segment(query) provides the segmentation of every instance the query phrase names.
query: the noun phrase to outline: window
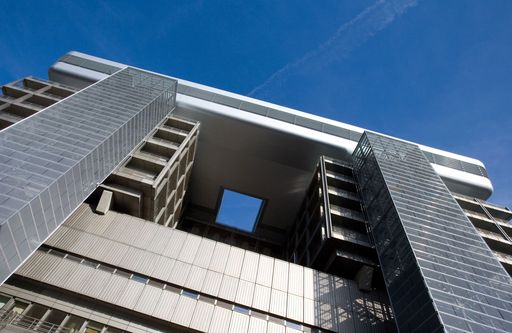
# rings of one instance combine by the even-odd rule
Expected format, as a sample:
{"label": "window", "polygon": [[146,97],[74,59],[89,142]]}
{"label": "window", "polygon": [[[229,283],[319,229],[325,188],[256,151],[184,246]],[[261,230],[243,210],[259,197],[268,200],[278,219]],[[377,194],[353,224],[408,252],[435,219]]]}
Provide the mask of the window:
{"label": "window", "polygon": [[263,200],[258,198],[225,189],[223,193],[219,210],[216,221],[216,223],[237,229],[247,232],[253,232],[256,225],[259,219],[263,205]]}

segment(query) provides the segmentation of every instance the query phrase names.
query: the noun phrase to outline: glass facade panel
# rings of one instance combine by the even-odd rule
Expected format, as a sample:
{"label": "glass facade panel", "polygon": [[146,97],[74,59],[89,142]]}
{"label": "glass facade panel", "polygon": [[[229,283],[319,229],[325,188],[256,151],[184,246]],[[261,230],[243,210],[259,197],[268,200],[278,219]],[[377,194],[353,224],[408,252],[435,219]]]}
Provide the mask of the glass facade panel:
{"label": "glass facade panel", "polygon": [[64,220],[114,169],[130,152],[175,106],[176,81],[128,67],[87,88],[0,132],[0,282],[4,281]]}
{"label": "glass facade panel", "polygon": [[454,328],[476,332],[486,331],[501,332],[512,332],[512,324],[508,319],[512,313],[512,283],[511,279],[475,229],[431,165],[428,159],[416,145],[376,134],[365,132],[353,154],[354,172],[358,181],[375,244],[398,325],[401,331],[429,332],[442,328],[446,331]]}

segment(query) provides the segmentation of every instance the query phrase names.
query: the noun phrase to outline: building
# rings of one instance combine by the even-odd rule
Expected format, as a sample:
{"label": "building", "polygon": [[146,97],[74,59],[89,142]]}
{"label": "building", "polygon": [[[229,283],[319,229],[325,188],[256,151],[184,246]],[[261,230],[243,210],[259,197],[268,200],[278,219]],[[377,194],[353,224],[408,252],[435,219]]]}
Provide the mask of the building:
{"label": "building", "polygon": [[154,332],[512,332],[512,210],[485,202],[492,192],[492,185],[480,161],[224,91],[72,51],[50,66],[48,82],[30,77],[2,87],[0,105],[0,228],[0,331],[57,333]]}

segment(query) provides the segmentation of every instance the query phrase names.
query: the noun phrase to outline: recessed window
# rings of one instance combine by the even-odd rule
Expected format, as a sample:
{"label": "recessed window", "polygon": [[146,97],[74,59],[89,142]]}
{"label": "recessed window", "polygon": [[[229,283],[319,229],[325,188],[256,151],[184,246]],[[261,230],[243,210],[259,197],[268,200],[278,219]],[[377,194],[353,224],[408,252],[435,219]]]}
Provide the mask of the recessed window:
{"label": "recessed window", "polygon": [[220,224],[248,232],[253,232],[256,225],[261,214],[261,210],[263,205],[263,200],[258,198],[225,189],[222,196],[219,212],[217,216],[216,222]]}

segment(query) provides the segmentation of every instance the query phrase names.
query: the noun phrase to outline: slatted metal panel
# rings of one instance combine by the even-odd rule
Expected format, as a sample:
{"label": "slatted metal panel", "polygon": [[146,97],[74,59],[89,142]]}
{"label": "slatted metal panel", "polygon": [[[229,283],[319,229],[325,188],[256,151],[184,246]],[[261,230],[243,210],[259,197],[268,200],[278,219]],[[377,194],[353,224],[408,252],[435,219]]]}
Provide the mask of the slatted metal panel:
{"label": "slatted metal panel", "polygon": [[229,254],[230,246],[222,243],[217,242],[214,250],[211,257],[211,261],[209,267],[209,269],[223,274]]}
{"label": "slatted metal panel", "polygon": [[187,296],[182,295],[179,299],[177,304],[176,309],[171,320],[175,323],[187,327],[189,326],[192,318],[197,301],[196,299],[193,299]]}
{"label": "slatted metal panel", "polygon": [[229,333],[234,333],[247,332],[249,323],[249,316],[241,313],[233,312],[229,328]]}
{"label": "slatted metal panel", "polygon": [[206,238],[202,238],[202,239],[195,257],[193,264],[200,267],[204,268],[208,268],[209,265],[211,260],[211,254],[213,253],[216,243],[215,241]]}
{"label": "slatted metal panel", "polygon": [[153,316],[168,321],[170,321],[173,314],[176,308],[180,295],[172,291],[164,290],[163,291],[153,313]]}
{"label": "slatted metal panel", "polygon": [[184,244],[179,254],[178,259],[181,261],[192,264],[194,260],[197,251],[201,242],[201,237],[191,234],[187,234],[186,237]]}
{"label": "slatted metal panel", "polygon": [[201,290],[203,284],[206,277],[207,270],[203,268],[196,266],[192,266],[187,280],[185,284],[185,287],[195,290]]}
{"label": "slatted metal panel", "polygon": [[252,316],[249,321],[248,333],[266,333],[267,331],[267,321],[262,319],[258,318]]}
{"label": "slatted metal panel", "polygon": [[245,250],[239,248],[233,247],[231,247],[225,269],[224,274],[225,274],[238,278],[240,277],[240,272],[242,267],[244,256]]}
{"label": "slatted metal panel", "polygon": [[276,314],[280,316],[286,317],[287,298],[287,294],[284,292],[276,289],[272,289],[271,291],[270,306],[269,311]]}
{"label": "slatted metal panel", "polygon": [[163,291],[162,289],[149,285],[145,285],[143,290],[137,303],[134,309],[139,312],[144,313],[151,316],[153,312]]}
{"label": "slatted metal panel", "polygon": [[203,332],[207,332],[212,318],[214,309],[214,305],[203,301],[199,300],[196,305],[190,324],[190,328]]}
{"label": "slatted metal panel", "polygon": [[269,311],[271,291],[272,290],[268,287],[257,284],[255,286],[255,290],[253,300],[252,307],[266,312]]}
{"label": "slatted metal panel", "polygon": [[221,298],[231,301],[234,301],[236,294],[239,280],[233,277],[224,274],[218,296]]}
{"label": "slatted metal panel", "polygon": [[239,283],[238,288],[235,299],[235,302],[239,304],[245,305],[251,307],[254,292],[255,284],[244,280],[240,280]]}
{"label": "slatted metal panel", "polygon": [[250,251],[246,251],[245,253],[244,260],[242,267],[241,274],[240,278],[244,280],[252,282],[256,282],[257,273],[258,273],[259,254]]}
{"label": "slatted metal panel", "polygon": [[207,272],[203,286],[201,290],[201,291],[205,293],[216,297],[218,294],[221,286],[222,280],[223,275],[221,273],[213,271],[207,271]]}
{"label": "slatted metal panel", "polygon": [[275,258],[272,284],[272,288],[275,289],[286,292],[288,288],[288,277],[289,263]]}
{"label": "slatted metal panel", "polygon": [[274,263],[274,259],[270,257],[264,255],[260,255],[258,267],[257,278],[256,282],[261,285],[269,287],[273,286],[272,285],[272,280]]}
{"label": "slatted metal panel", "polygon": [[228,328],[231,320],[232,311],[218,306],[216,306],[213,314],[211,323],[209,329],[208,333],[226,333],[226,328]]}

